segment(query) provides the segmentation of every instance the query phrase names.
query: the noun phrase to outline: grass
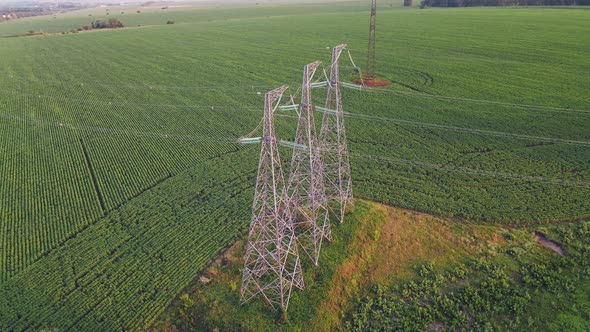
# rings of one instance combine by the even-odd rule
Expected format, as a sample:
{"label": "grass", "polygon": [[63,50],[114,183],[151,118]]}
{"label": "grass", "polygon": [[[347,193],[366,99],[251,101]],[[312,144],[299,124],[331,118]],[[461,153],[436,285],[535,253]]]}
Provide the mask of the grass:
{"label": "grass", "polygon": [[[259,297],[240,307],[238,286],[240,282],[245,238],[241,239],[213,262],[204,273],[206,283],[199,277],[183,291],[181,296],[159,319],[151,331],[199,330],[288,331],[321,331],[348,330],[358,325],[346,326],[346,322],[360,320],[368,314],[371,328],[413,330],[408,326],[394,325],[409,319],[416,328],[424,329],[430,326],[475,329],[481,324],[500,329],[523,330],[584,330],[588,306],[587,297],[588,275],[579,270],[587,266],[587,251],[572,265],[569,258],[560,256],[536,243],[531,230],[511,230],[498,225],[487,225],[471,222],[454,222],[416,212],[359,200],[353,214],[347,216],[345,223],[334,225],[333,232],[335,241],[324,246],[319,268],[308,265],[304,268],[306,290],[294,292],[288,313],[289,320],[285,322]],[[556,283],[564,277],[576,286],[545,286],[537,288],[521,280],[523,268],[556,264],[561,266],[561,275],[541,275],[545,282]],[[449,310],[460,302],[459,297],[471,292],[488,303],[481,310],[480,304],[465,304],[463,311],[472,318],[463,323],[453,323]],[[359,312],[369,301],[386,303],[393,292],[394,299],[406,300],[404,318],[392,306],[389,313]],[[505,303],[514,303],[522,309],[501,311]],[[553,227],[550,234],[569,228],[574,224]],[[419,297],[420,306],[412,306],[412,296]],[[579,237],[572,245],[578,246],[588,242]],[[438,298],[444,298],[447,307],[438,307]],[[387,324],[378,325],[381,320],[391,319]],[[489,287],[498,287],[495,292]]]}
{"label": "grass", "polygon": [[[262,113],[261,93],[286,83],[294,92],[300,83],[302,66],[317,59],[329,62],[329,47],[346,41],[358,66],[364,63],[368,11],[365,3],[352,2],[344,4],[265,6],[258,8],[211,8],[124,14],[120,19],[127,25],[143,24],[144,28],[64,35],[56,34],[18,38],[0,38],[0,228],[0,291],[14,302],[3,302],[6,313],[0,321],[10,327],[78,327],[106,327],[100,319],[112,314],[123,329],[140,329],[150,324],[172,299],[213,256],[246,229],[258,149],[236,145],[235,140],[256,126]],[[377,74],[395,83],[385,90],[343,91],[345,111],[355,114],[346,118],[356,196],[441,216],[503,223],[517,227],[583,219],[590,214],[590,130],[589,104],[587,100],[590,36],[578,32],[589,29],[588,11],[561,9],[468,8],[453,10],[407,10],[383,5],[378,13]],[[0,23],[0,36],[32,31],[61,32],[90,22],[86,11]],[[96,238],[118,231],[116,219],[123,212],[135,241],[100,242],[101,262],[73,268],[63,257],[79,260],[76,239]],[[178,275],[171,279],[158,263],[141,254],[144,245],[161,230],[170,244],[147,252],[173,256],[181,248],[208,247],[189,264],[186,258]],[[96,299],[86,294],[92,285],[110,280],[135,280],[118,296],[100,287]],[[46,282],[54,286],[19,297],[19,281],[29,286],[44,278],[49,266],[53,272]],[[293,124],[282,118],[277,124],[281,138],[291,139]],[[207,195],[232,175],[249,180]],[[181,219],[195,232],[191,238],[173,230],[174,221]],[[208,231],[210,225],[232,219],[224,235]],[[218,158],[231,158],[215,174],[207,173]],[[238,195],[243,195],[221,214],[214,209]],[[134,316],[127,315],[126,295],[137,305]],[[352,75],[346,54],[343,59],[342,78]],[[77,301],[84,304],[83,312],[67,309]],[[434,251],[423,251],[424,259],[446,248],[443,244]],[[189,191],[188,178],[201,175]],[[315,104],[322,104],[322,90],[317,90]],[[133,271],[140,260],[145,270]],[[148,304],[153,293],[157,304]],[[173,187],[180,181],[188,187]],[[176,24],[164,25],[171,18]]]}
{"label": "grass", "polygon": [[[244,306],[239,307],[239,291],[234,287],[240,283],[244,246],[244,239],[237,242],[233,247],[214,262],[205,275],[212,280],[210,284],[202,285],[197,279],[190,287],[188,291],[194,303],[189,314],[198,330],[211,330],[215,328],[222,330],[229,330],[237,328],[248,330],[295,330],[308,329],[329,331],[338,324],[340,316],[350,306],[349,299],[359,295],[366,282],[371,262],[376,256],[379,242],[375,241],[382,229],[385,218],[381,210],[375,207],[372,203],[360,201],[356,205],[354,214],[347,216],[343,224],[334,225],[335,238],[332,242],[324,246],[320,259],[321,263],[319,268],[314,268],[309,260],[303,260],[306,287],[305,291],[295,291],[291,299],[289,313],[289,322],[285,325],[281,325],[273,311],[259,298]],[[177,314],[178,306],[183,304],[175,304],[164,315],[164,319],[153,327],[157,330],[164,330],[168,328],[177,328],[181,330],[190,327]]]}

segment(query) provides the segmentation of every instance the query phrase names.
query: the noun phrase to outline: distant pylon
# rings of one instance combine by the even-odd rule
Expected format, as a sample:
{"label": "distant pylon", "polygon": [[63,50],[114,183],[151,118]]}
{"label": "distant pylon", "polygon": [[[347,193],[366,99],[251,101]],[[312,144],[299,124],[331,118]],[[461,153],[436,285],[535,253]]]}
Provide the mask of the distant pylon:
{"label": "distant pylon", "polygon": [[324,172],[324,167],[316,133],[311,91],[313,77],[321,62],[317,61],[309,64],[304,67],[301,102],[299,106],[298,123],[296,132],[295,143],[306,146],[304,150],[294,149],[291,164],[290,174],[287,188],[292,208],[295,232],[298,241],[302,248],[317,267],[323,238],[331,239],[331,233],[327,205],[327,197],[325,193]]}
{"label": "distant pylon", "polygon": [[253,214],[250,226],[241,287],[241,300],[242,304],[261,293],[274,309],[276,304],[286,311],[293,286],[303,289],[304,285],[303,278],[293,225],[292,215],[289,211],[288,200],[273,122],[273,114],[275,108],[287,87],[283,86],[267,93],[265,97],[265,108],[263,118],[263,135],[260,139],[261,148],[257,180],[252,210]]}
{"label": "distant pylon", "polygon": [[338,211],[339,221],[343,223],[346,206],[354,204],[352,189],[351,171],[350,166],[347,145],[339,77],[339,67],[338,62],[342,51],[347,47],[344,43],[333,48],[332,53],[332,60],[328,93],[325,108],[316,108],[324,113],[322,119],[320,134],[320,140],[322,149],[325,171],[326,194],[329,200],[328,207],[338,206],[334,209]]}
{"label": "distant pylon", "polygon": [[375,55],[376,31],[375,33],[376,25],[376,0],[372,0],[371,7],[370,25],[369,32],[368,52],[367,61],[367,66],[365,75],[365,79],[371,80],[375,78]]}

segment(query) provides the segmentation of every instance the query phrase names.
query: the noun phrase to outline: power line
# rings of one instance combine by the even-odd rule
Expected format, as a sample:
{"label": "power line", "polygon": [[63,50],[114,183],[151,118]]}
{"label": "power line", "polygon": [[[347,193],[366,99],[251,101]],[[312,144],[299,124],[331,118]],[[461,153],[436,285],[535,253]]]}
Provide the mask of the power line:
{"label": "power line", "polygon": [[372,154],[358,153],[351,153],[351,156],[357,158],[361,158],[366,162],[367,157],[380,159],[398,164],[421,168],[428,168],[437,170],[469,174],[483,175],[487,176],[511,179],[521,180],[529,182],[535,182],[546,183],[555,185],[579,187],[584,188],[590,188],[590,182],[576,181],[561,179],[550,178],[534,175],[526,175],[511,173],[492,171],[482,170],[459,166],[436,164],[418,161],[404,159],[391,157],[380,156]]}
{"label": "power line", "polygon": [[136,103],[125,101],[119,101],[115,100],[111,101],[100,100],[82,99],[52,96],[24,93],[10,90],[0,89],[0,93],[43,99],[66,101],[77,104],[82,104],[95,105],[93,104],[106,105],[131,106],[152,107],[166,108],[205,109],[217,111],[228,110],[256,110],[260,111],[260,107],[250,106],[217,105],[199,105],[177,104],[164,104],[142,103]]}
{"label": "power line", "polygon": [[[586,110],[567,108],[553,107],[516,103],[502,102],[478,99],[471,98],[455,97],[436,95],[420,92],[399,91],[383,88],[373,87],[365,90],[371,92],[382,92],[403,95],[407,95],[425,98],[433,98],[447,100],[486,104],[490,104],[520,108],[562,112],[569,112],[585,114],[590,114],[590,110]],[[359,69],[354,63],[353,58],[350,52],[352,50],[347,48],[350,61],[354,68]],[[360,85],[358,89],[364,89]]]}
{"label": "power line", "polygon": [[[405,159],[362,153],[351,153],[350,155],[356,158],[375,158],[399,164],[421,168],[427,168],[458,173],[483,175],[488,176],[521,180],[531,182],[538,182],[556,185],[590,188],[590,182],[576,181],[562,179],[548,178],[541,176],[519,174],[484,170],[446,164],[445,165]],[[121,134],[133,136],[147,137],[159,139],[181,140],[199,142],[223,142],[232,144],[236,144],[241,149],[245,146],[237,144],[237,137],[219,136],[217,137],[207,136],[182,135],[170,133],[163,133],[139,131],[133,131],[120,129],[90,126],[78,126],[70,124],[50,121],[44,121],[33,119],[27,119],[36,124],[53,126],[73,130],[87,131],[105,134]],[[1,117],[22,121],[27,121],[20,117],[2,114]]]}
{"label": "power line", "polygon": [[75,86],[98,86],[120,88],[125,88],[149,90],[193,90],[216,91],[226,91],[228,90],[235,91],[240,89],[241,87],[243,91],[255,90],[257,88],[261,88],[265,89],[271,87],[268,85],[249,85],[217,86],[172,86],[152,84],[136,85],[138,84],[116,84],[100,82],[82,82],[70,79],[60,80],[32,79],[9,74],[9,78],[23,81],[48,84],[47,83]]}
{"label": "power line", "polygon": [[[396,123],[402,125],[408,125],[454,131],[471,133],[483,135],[509,138],[531,140],[537,140],[549,142],[569,144],[584,146],[590,146],[590,142],[586,141],[573,140],[530,135],[487,130],[429,123],[407,120],[345,112],[344,114],[348,117],[372,121],[386,121]],[[1,92],[37,98],[59,100],[73,102],[80,104],[88,104],[92,105],[97,104],[104,105],[133,106],[163,108],[192,109],[218,111],[260,111],[259,107],[251,106],[205,105],[162,104],[135,103],[124,101],[115,101],[87,100],[62,97],[26,94],[13,91],[0,89]]]}
{"label": "power line", "polygon": [[345,112],[345,115],[349,117],[372,121],[378,120],[381,121],[386,121],[396,123],[400,125],[408,125],[446,130],[484,135],[502,137],[512,138],[516,139],[535,140],[558,143],[570,144],[584,146],[590,146],[590,141],[582,141],[547,137],[513,133],[504,132],[478,129],[438,124],[391,118]]}
{"label": "power line", "polygon": [[526,104],[494,101],[479,99],[446,96],[430,94],[419,92],[400,91],[381,88],[371,88],[365,90],[371,92],[379,92],[403,95],[416,96],[414,97],[439,99],[457,101],[485,104],[490,104],[513,107],[524,108],[548,111],[569,112],[586,114],[590,114],[590,110],[575,109],[543,106]]}
{"label": "power line", "polygon": [[124,135],[175,140],[192,141],[221,142],[237,144],[236,139],[225,136],[214,137],[207,135],[199,136],[178,134],[163,132],[155,132],[135,130],[130,130],[96,126],[80,125],[75,125],[67,122],[51,121],[45,121],[29,117],[25,118],[20,116],[5,114],[0,114],[1,118],[47,126],[79,131],[101,133],[109,135]]}
{"label": "power line", "polygon": [[[442,96],[419,92],[401,91],[374,87],[366,90],[370,92],[379,92],[410,96],[422,98],[427,98],[447,100],[467,102],[471,103],[490,104],[511,107],[549,111],[565,112],[569,112],[585,114],[590,114],[590,110],[554,107],[517,103],[502,102],[479,99],[459,97]],[[184,90],[207,91],[234,91],[238,90],[245,91],[251,91],[257,88],[265,89],[271,87],[270,85],[237,85],[224,87],[212,85],[213,86],[177,86],[155,85],[119,84],[104,83],[100,82],[80,82],[71,80],[75,85],[86,86],[100,86],[120,88],[127,88],[151,90]],[[34,80],[16,76],[11,74],[9,77],[27,81],[45,83],[49,82],[60,84],[71,84],[66,81],[48,80]],[[0,89],[0,91],[9,92],[17,92],[13,91]],[[351,56],[351,61],[356,69],[354,63]],[[46,97],[53,98],[51,95]]]}

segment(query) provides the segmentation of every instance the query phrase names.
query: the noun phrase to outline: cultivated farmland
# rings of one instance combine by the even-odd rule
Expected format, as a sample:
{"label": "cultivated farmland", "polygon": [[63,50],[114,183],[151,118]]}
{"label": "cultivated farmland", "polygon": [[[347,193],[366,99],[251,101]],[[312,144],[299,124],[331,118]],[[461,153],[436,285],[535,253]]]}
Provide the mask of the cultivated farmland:
{"label": "cultivated farmland", "polygon": [[[57,34],[89,23],[102,13],[88,11],[0,23],[0,36],[20,34],[29,30],[53,32],[44,36],[0,38],[0,330],[55,328],[66,330],[140,330],[146,328],[213,257],[247,229],[259,149],[237,144],[236,139],[256,127],[262,114],[263,92],[287,83],[295,94],[303,65],[318,59],[329,62],[329,47],[346,42],[357,65],[364,65],[368,9],[360,2],[325,5],[263,5],[258,8],[207,8],[114,15],[126,24],[145,27],[73,34]],[[551,223],[584,219],[590,217],[590,57],[590,22],[590,11],[578,9],[510,9],[468,8],[452,10],[403,9],[394,2],[379,7],[377,73],[396,83],[390,87],[366,91],[346,90],[343,97],[356,196],[437,215],[516,225]],[[292,119],[280,119],[279,131],[289,140],[293,127]],[[345,63],[342,76],[350,75],[352,63]]]}

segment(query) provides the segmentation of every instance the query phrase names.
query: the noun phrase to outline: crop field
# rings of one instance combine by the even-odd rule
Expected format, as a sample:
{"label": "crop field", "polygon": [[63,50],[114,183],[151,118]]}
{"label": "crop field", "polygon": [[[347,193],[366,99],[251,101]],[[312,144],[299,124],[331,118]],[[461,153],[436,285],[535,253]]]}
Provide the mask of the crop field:
{"label": "crop field", "polygon": [[[328,4],[282,5],[154,10],[102,16],[102,8],[0,23],[0,77],[0,330],[139,330],[147,328],[178,294],[214,256],[247,230],[258,159],[258,147],[237,145],[238,138],[254,129],[261,119],[264,92],[287,83],[295,95],[304,64],[321,59],[327,67],[332,46],[347,42],[355,65],[364,66],[367,42],[368,10],[366,3],[354,1]],[[355,196],[437,215],[516,225],[545,224],[590,218],[590,33],[590,11],[579,9],[524,8],[404,9],[398,1],[379,4],[377,39],[377,73],[395,84],[369,91],[343,90]],[[60,35],[98,18],[118,17],[124,24],[143,27]],[[279,134],[284,140],[293,137],[293,119],[279,118]],[[352,71],[348,56],[342,58],[342,77],[347,81]],[[46,35],[7,38],[30,30],[50,32]],[[281,155],[288,161],[288,149]]]}
{"label": "crop field", "polygon": [[[215,2],[206,1],[202,2],[197,1],[177,7],[163,5],[98,7],[63,13],[52,16],[42,16],[34,17],[23,20],[15,20],[4,23],[0,32],[0,36],[13,36],[32,31],[51,33],[68,32],[79,27],[86,25],[97,19],[119,18],[128,27],[145,27],[166,25],[168,21],[172,21],[176,24],[190,24],[232,20],[276,16],[294,16],[307,15],[312,12],[328,14],[366,11],[366,5],[356,0],[351,1],[325,0],[320,2],[308,0],[298,1],[302,5],[294,6],[287,1],[276,1],[276,5],[258,6],[255,1],[241,1],[237,11],[235,3]],[[391,6],[401,7],[402,1],[395,0],[390,2]]]}

